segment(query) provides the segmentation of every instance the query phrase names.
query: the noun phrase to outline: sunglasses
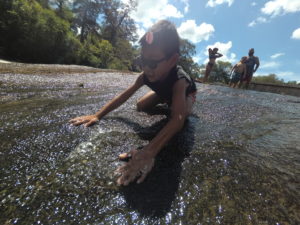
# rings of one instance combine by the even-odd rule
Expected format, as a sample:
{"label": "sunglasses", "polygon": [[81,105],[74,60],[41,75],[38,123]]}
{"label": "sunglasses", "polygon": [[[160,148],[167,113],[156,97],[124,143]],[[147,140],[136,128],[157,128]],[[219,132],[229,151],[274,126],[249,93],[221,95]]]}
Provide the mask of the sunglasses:
{"label": "sunglasses", "polygon": [[140,56],[140,65],[141,67],[145,67],[147,66],[151,69],[156,69],[159,63],[163,62],[163,61],[168,59],[170,57],[165,57],[159,60],[154,60],[146,59],[142,56]]}

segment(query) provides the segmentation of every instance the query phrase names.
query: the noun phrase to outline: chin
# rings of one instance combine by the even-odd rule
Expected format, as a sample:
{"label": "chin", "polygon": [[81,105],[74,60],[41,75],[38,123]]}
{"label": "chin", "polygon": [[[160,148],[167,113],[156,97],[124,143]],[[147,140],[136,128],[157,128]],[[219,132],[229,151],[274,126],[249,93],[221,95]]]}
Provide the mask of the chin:
{"label": "chin", "polygon": [[157,81],[156,77],[154,76],[147,76],[147,77],[150,82],[154,82]]}

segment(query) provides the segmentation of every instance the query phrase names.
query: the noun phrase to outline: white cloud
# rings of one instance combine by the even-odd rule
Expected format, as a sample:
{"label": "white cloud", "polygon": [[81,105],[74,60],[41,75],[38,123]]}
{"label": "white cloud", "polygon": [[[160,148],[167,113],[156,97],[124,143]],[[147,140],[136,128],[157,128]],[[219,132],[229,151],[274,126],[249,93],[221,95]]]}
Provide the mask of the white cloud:
{"label": "white cloud", "polygon": [[273,59],[275,59],[281,56],[285,55],[285,53],[277,53],[273,55],[270,57]]}
{"label": "white cloud", "polygon": [[209,0],[206,5],[206,7],[214,7],[218,5],[220,5],[226,3],[227,3],[229,7],[231,6],[234,1],[235,0]]}
{"label": "white cloud", "polygon": [[[183,14],[173,5],[169,3],[169,0],[139,0],[138,2],[137,9],[133,12],[131,14],[132,18],[138,23],[142,23],[143,27],[147,28],[149,27],[155,22],[160,19],[171,18],[182,18]],[[128,0],[122,0],[124,3],[128,2]],[[183,1],[188,3],[187,1],[183,0]]]}
{"label": "white cloud", "polygon": [[146,30],[137,24],[137,28],[138,42],[139,40],[146,32]]}
{"label": "white cloud", "polygon": [[249,27],[253,27],[258,24],[261,23],[265,23],[269,22],[268,19],[267,19],[264,17],[258,17],[257,19],[253,21],[248,24]]}
{"label": "white cloud", "polygon": [[300,28],[299,28],[295,30],[294,30],[291,37],[293,39],[299,39],[300,41]]}
{"label": "white cloud", "polygon": [[184,13],[188,13],[189,9],[189,0],[179,0],[185,5],[184,9]]}
{"label": "white cloud", "polygon": [[255,20],[251,22],[247,25],[250,27],[254,27],[257,23]]}
{"label": "white cloud", "polygon": [[198,55],[197,55],[193,57],[192,56],[193,61],[197,63],[199,63],[202,59],[202,57]]}
{"label": "white cloud", "polygon": [[275,74],[278,75],[278,77],[285,80],[286,81],[295,81],[299,82],[300,81],[299,79],[299,75],[294,73],[295,72],[287,71],[280,71]]}
{"label": "white cloud", "polygon": [[[223,56],[217,60],[225,61],[229,61],[229,62],[233,63],[237,61],[236,58],[236,54],[230,52],[230,50],[232,47],[232,43],[233,42],[229,41],[226,43],[216,42],[216,43],[212,45],[208,45],[206,48],[206,50],[210,49],[208,48],[215,48],[215,47],[219,49],[218,52],[222,54],[223,54]],[[205,53],[205,55],[208,57],[208,51],[207,51]],[[207,58],[204,63],[207,63],[209,59]]]}
{"label": "white cloud", "polygon": [[273,1],[268,1],[261,10],[263,13],[269,15],[273,17],[280,15],[286,14],[288,13],[292,13],[300,11],[300,1],[298,0],[271,0]]}
{"label": "white cloud", "polygon": [[258,4],[256,2],[252,2],[251,5],[252,6],[256,6]]}
{"label": "white cloud", "polygon": [[207,41],[213,33],[215,31],[213,25],[205,23],[200,24],[202,25],[197,26],[195,20],[188,20],[184,22],[183,22],[177,30],[181,38],[187,39],[192,42],[195,43],[201,42],[201,41],[205,40]]}
{"label": "white cloud", "polygon": [[270,61],[272,62],[261,62],[260,65],[260,69],[272,69],[280,67],[281,64],[278,62]]}

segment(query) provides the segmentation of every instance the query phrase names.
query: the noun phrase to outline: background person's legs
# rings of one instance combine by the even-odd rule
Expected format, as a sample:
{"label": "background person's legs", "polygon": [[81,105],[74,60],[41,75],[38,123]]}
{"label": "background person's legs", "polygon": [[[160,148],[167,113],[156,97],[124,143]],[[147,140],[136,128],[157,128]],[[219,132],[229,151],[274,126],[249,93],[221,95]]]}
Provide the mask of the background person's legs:
{"label": "background person's legs", "polygon": [[212,69],[213,65],[213,64],[208,63],[206,66],[205,73],[205,75],[203,79],[203,82],[207,82],[208,80],[208,78]]}
{"label": "background person's legs", "polygon": [[250,74],[247,78],[245,86],[246,89],[250,88],[249,87],[249,85],[252,79],[253,74]]}

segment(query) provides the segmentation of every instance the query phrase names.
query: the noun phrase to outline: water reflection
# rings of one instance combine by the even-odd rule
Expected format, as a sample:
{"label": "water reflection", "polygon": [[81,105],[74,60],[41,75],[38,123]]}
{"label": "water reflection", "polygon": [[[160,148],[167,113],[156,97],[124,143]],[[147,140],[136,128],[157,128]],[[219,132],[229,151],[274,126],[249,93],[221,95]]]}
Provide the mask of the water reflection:
{"label": "water reflection", "polygon": [[[120,191],[123,195],[129,207],[137,211],[141,216],[162,217],[166,215],[170,210],[178,190],[182,167],[182,162],[192,149],[194,142],[194,132],[193,124],[188,120],[187,120],[182,131],[174,137],[166,147],[161,151],[157,157],[155,165],[153,169],[149,174],[146,180],[140,184],[133,184],[126,187],[122,187]],[[166,119],[146,128],[138,128],[138,135],[144,139],[151,140],[155,135],[166,123]],[[149,135],[149,130],[153,134]]]}
{"label": "water reflection", "polygon": [[[144,146],[167,121],[168,111],[155,110],[150,114],[135,112],[135,101],[145,93],[147,89],[140,90],[131,100],[90,129],[69,126],[66,122],[72,117],[93,112],[101,105],[134,81],[136,75],[100,74],[45,76],[33,75],[2,75],[0,116],[0,224],[208,224],[299,224],[299,195],[300,109],[299,98],[269,93],[263,93],[210,85],[198,85],[198,94],[193,116],[189,118],[183,129],[162,151],[157,158],[155,167],[143,184],[120,187],[116,186],[114,171],[121,163],[117,159],[118,154],[134,148]],[[85,87],[78,87],[82,82]]]}

